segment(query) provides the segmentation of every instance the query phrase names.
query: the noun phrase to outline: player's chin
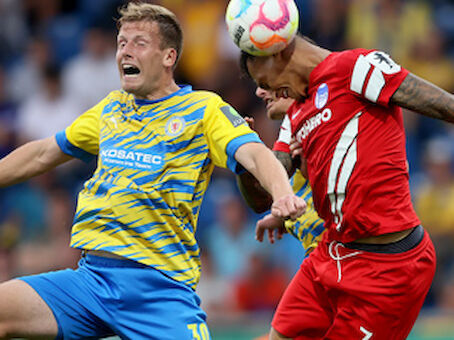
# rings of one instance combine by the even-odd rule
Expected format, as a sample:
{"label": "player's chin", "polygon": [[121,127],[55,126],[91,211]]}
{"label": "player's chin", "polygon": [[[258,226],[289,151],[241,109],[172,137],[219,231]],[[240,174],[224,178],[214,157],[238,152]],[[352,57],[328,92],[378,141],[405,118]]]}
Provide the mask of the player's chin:
{"label": "player's chin", "polygon": [[138,85],[133,83],[133,82],[125,80],[123,80],[121,81],[122,89],[125,91],[133,94],[137,92],[139,88]]}
{"label": "player's chin", "polygon": [[285,114],[285,113],[279,111],[275,111],[271,110],[267,112],[268,118],[272,120],[282,120],[284,118]]}

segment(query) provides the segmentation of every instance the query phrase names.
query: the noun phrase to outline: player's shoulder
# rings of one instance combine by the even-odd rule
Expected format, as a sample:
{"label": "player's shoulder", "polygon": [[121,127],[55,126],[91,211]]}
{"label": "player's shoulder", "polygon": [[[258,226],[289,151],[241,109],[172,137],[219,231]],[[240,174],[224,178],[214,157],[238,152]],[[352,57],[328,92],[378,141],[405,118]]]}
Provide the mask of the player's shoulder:
{"label": "player's shoulder", "polygon": [[[358,49],[351,49],[338,52],[332,52],[316,69],[312,77],[316,82],[321,79],[330,79],[331,83],[338,83],[343,84],[351,78],[355,73],[355,71],[368,70],[373,66],[378,67],[386,73],[390,73],[398,71],[400,67],[392,61],[391,57],[384,52],[372,49],[356,48]],[[386,69],[387,66],[389,70]]]}
{"label": "player's shoulder", "polygon": [[207,102],[221,102],[223,101],[221,97],[221,96],[214,92],[206,90],[196,90],[187,95],[197,100]]}
{"label": "player's shoulder", "polygon": [[124,102],[130,99],[133,95],[123,90],[114,90],[112,91],[104,98],[110,101],[114,100]]}
{"label": "player's shoulder", "polygon": [[351,49],[338,52],[334,52],[329,55],[328,63],[334,70],[341,71],[345,69],[349,69],[353,67],[358,59],[359,58],[363,58],[376,50],[371,50],[360,48],[355,49]]}
{"label": "player's shoulder", "polygon": [[356,49],[352,49],[337,53],[336,59],[336,63],[340,70],[344,68],[348,68],[350,69],[355,67],[359,68],[364,67],[371,65],[377,67],[386,73],[392,73],[396,71],[400,68],[392,59],[386,52],[374,49],[367,49],[360,48]]}

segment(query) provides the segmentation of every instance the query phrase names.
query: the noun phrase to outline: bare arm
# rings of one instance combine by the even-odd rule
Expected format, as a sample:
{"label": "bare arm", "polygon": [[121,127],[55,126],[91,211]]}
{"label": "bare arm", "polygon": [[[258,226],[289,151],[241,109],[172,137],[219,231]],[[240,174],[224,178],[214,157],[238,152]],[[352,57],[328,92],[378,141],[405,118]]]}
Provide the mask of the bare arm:
{"label": "bare arm", "polygon": [[[241,193],[249,206],[257,213],[262,213],[268,210],[271,206],[273,201],[271,195],[265,190],[251,173],[247,172],[237,176],[237,182]],[[284,167],[289,177],[291,177],[295,171],[295,170],[299,163],[291,158],[290,154],[279,151],[273,151],[274,155],[281,163]]]}
{"label": "bare arm", "polygon": [[3,187],[15,184],[26,180],[37,175],[39,175],[73,158],[62,152],[53,136],[45,139],[30,142],[18,148],[2,159],[0,161],[0,187]]}
{"label": "bare arm", "polygon": [[295,218],[303,213],[305,209],[305,201],[295,196],[289,182],[287,173],[283,166],[276,158],[270,150],[262,144],[256,143],[248,143],[241,146],[237,151],[235,155],[236,160],[246,168],[260,183],[263,188],[271,195],[273,200],[272,213],[277,217],[288,217]]}
{"label": "bare arm", "polygon": [[449,122],[454,123],[454,95],[449,93],[429,82],[410,73],[405,79],[391,98],[391,102],[400,106],[427,116]]}

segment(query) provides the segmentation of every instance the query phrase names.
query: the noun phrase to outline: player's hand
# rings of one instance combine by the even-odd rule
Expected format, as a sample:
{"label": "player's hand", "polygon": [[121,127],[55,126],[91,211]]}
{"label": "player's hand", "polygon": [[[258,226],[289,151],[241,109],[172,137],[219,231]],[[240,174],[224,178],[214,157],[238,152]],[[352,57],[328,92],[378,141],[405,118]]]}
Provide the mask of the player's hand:
{"label": "player's hand", "polygon": [[289,146],[292,158],[294,158],[297,156],[301,155],[302,151],[302,149],[301,144],[297,141],[295,137],[292,137]]}
{"label": "player's hand", "polygon": [[257,222],[256,226],[255,235],[256,233],[256,238],[259,242],[263,242],[265,232],[267,232],[269,241],[272,245],[276,240],[282,239],[283,235],[286,231],[284,224],[284,220],[276,217],[270,214],[269,214]]}
{"label": "player's hand", "polygon": [[305,212],[306,208],[306,202],[301,198],[293,194],[289,194],[284,196],[273,202],[271,209],[272,215],[278,218],[285,219],[290,219],[294,220],[299,217]]}
{"label": "player's hand", "polygon": [[255,123],[254,118],[250,117],[245,117],[244,119],[247,123],[251,129],[255,131]]}

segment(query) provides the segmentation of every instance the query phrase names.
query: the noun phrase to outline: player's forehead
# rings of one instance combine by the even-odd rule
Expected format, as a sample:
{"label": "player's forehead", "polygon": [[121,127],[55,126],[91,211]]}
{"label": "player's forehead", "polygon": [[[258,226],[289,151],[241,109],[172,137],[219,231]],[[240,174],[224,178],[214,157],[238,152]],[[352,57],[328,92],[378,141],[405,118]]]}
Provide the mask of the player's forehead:
{"label": "player's forehead", "polygon": [[124,22],[120,28],[117,36],[117,40],[124,39],[134,39],[139,37],[148,38],[155,38],[159,36],[159,27],[157,23],[152,21],[146,20],[142,20],[138,21],[128,21]]}
{"label": "player's forehead", "polygon": [[248,60],[248,69],[249,73],[256,83],[258,87],[266,91],[271,91],[276,84],[275,84],[279,77],[279,73],[278,69],[279,65],[277,65],[273,57],[261,57],[259,58],[252,58]]}

